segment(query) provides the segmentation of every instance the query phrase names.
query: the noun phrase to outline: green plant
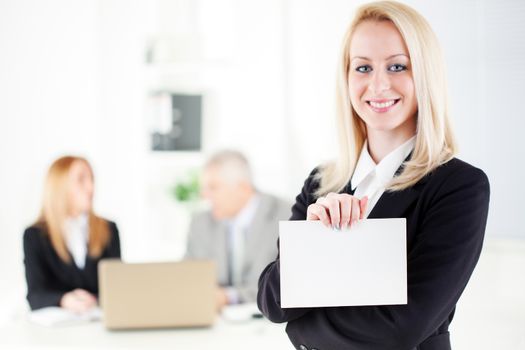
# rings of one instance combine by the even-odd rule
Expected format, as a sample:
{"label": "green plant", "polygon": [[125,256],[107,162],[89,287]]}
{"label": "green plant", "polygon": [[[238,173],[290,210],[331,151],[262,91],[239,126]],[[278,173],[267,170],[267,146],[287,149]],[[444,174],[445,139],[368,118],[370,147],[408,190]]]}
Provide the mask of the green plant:
{"label": "green plant", "polygon": [[198,199],[200,194],[200,189],[199,176],[196,171],[192,171],[185,179],[176,183],[172,190],[172,194],[178,202],[190,202],[194,201]]}

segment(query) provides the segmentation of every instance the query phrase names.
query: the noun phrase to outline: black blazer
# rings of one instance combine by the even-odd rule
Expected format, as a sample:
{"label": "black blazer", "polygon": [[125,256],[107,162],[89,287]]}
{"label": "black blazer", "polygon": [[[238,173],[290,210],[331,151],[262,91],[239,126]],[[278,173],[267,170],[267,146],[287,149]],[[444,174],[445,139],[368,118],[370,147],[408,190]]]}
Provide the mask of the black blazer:
{"label": "black blazer", "polygon": [[25,230],[23,238],[25,272],[27,284],[27,299],[32,310],[50,306],[58,306],[61,299],[64,294],[77,288],[82,288],[98,296],[98,281],[97,264],[103,258],[120,258],[120,244],[117,226],[112,222],[108,222],[110,229],[110,240],[100,257],[94,258],[87,256],[84,269],[79,269],[71,258],[69,265],[61,260],[52,246],[45,228],[39,225],[31,226]]}
{"label": "black blazer", "polygon": [[[407,221],[407,255],[408,305],[313,308],[290,308],[284,309],[280,307],[280,272],[279,257],[264,269],[259,279],[258,306],[262,313],[273,322],[289,322],[285,330],[296,349],[347,350],[444,350],[451,349],[448,328],[455,310],[455,306],[467,283],[479,258],[483,241],[488,211],[490,191],[488,178],[483,171],[455,158],[427,175],[411,188],[398,192],[384,192],[368,218],[394,218],[405,217]],[[314,179],[315,169],[307,179],[293,207],[291,220],[305,220],[308,205],[315,202],[314,191],[319,185]],[[352,195],[349,183],[343,191]],[[322,254],[311,258],[322,259]]]}

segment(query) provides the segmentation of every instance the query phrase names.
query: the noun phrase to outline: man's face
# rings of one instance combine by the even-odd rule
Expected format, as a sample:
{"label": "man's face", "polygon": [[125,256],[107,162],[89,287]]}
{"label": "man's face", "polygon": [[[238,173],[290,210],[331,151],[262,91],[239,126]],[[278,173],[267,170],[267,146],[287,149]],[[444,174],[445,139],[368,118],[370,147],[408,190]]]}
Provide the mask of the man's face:
{"label": "man's face", "polygon": [[241,209],[243,205],[242,200],[245,189],[243,183],[236,183],[227,179],[222,175],[219,167],[211,165],[206,168],[202,176],[202,196],[211,203],[212,213],[215,218],[219,220],[228,219],[234,217]]}

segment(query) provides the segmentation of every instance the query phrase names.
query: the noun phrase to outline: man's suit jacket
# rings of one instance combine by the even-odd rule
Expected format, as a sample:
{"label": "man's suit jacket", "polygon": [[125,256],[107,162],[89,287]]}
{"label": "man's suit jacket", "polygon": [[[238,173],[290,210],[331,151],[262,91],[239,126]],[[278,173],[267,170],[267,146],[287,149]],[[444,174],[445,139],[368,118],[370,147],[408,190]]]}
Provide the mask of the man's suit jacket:
{"label": "man's suit jacket", "polygon": [[[280,267],[279,258],[267,266],[261,275],[259,283],[258,306],[265,316],[275,322],[288,322],[286,330],[291,341],[297,349],[338,350],[342,349],[355,350],[451,350],[448,327],[453,317],[455,306],[467,283],[478,260],[482,247],[488,211],[490,191],[488,178],[483,171],[455,158],[436,169],[410,188],[396,192],[385,192],[370,213],[369,218],[396,218],[405,217],[407,221],[407,253],[408,305],[281,309],[280,304]],[[308,206],[315,201],[314,192],[318,186],[314,171],[307,180],[292,209],[292,220],[304,220]],[[351,194],[351,184],[342,191]],[[323,259],[322,254],[311,259]]]}
{"label": "man's suit jacket", "polygon": [[32,310],[50,306],[59,306],[60,300],[64,294],[78,288],[84,289],[98,296],[98,279],[97,264],[103,258],[120,258],[120,244],[117,226],[112,222],[108,222],[110,230],[110,237],[109,242],[100,257],[93,258],[87,255],[84,269],[78,268],[71,257],[71,263],[66,263],[61,260],[52,246],[45,225],[35,225],[26,229],[23,236],[24,260],[27,285],[27,299]]}
{"label": "man's suit jacket", "polygon": [[[242,272],[241,284],[232,286],[236,289],[241,302],[252,302],[256,300],[258,279],[262,271],[267,264],[275,259],[277,252],[276,241],[278,237],[278,220],[287,220],[290,216],[290,204],[268,194],[260,194],[260,200],[250,227],[246,233],[245,248],[244,252],[245,256]],[[195,215],[192,219],[189,232],[186,255],[186,259],[211,259],[216,263],[218,283],[222,286],[229,286],[228,275],[228,228],[226,222],[214,219],[210,211],[206,211]]]}

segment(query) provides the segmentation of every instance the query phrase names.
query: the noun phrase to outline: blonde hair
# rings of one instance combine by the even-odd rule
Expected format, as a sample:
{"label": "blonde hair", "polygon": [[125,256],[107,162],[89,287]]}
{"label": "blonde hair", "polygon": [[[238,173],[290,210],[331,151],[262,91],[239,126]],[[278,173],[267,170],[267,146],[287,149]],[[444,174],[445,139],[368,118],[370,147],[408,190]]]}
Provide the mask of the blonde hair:
{"label": "blonde hair", "polygon": [[417,122],[415,146],[409,161],[404,162],[402,171],[386,187],[386,191],[399,191],[412,186],[431,171],[453,158],[457,149],[450,122],[445,67],[438,41],[427,21],[417,12],[409,6],[393,1],[380,1],[363,5],[358,8],[353,20],[344,37],[340,63],[338,69],[336,104],[339,145],[339,158],[335,161],[322,166],[316,176],[320,185],[315,195],[321,196],[331,192],[340,192],[350,180],[354,170],[366,137],[366,127],[351,105],[348,87],[349,80],[350,44],[354,32],[359,24],[365,21],[389,21],[394,24],[404,40],[410,56],[417,103]]}
{"label": "blonde hair", "polygon": [[[86,164],[90,171],[93,179],[93,171],[86,159],[80,157],[68,156],[60,158],[53,162],[48,171],[44,185],[42,209],[36,225],[43,227],[51,242],[52,246],[62,261],[69,263],[71,259],[66,246],[64,236],[63,229],[65,221],[68,215],[70,203],[68,194],[69,190],[67,178],[70,172],[72,165],[76,162],[82,162]],[[97,257],[101,255],[103,250],[109,242],[109,226],[107,221],[97,216],[91,209],[88,215],[89,235],[88,250],[88,254],[93,257]]]}

